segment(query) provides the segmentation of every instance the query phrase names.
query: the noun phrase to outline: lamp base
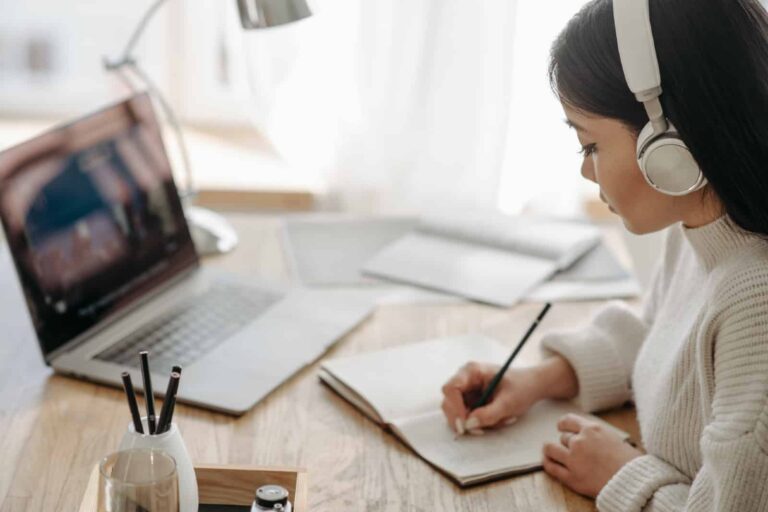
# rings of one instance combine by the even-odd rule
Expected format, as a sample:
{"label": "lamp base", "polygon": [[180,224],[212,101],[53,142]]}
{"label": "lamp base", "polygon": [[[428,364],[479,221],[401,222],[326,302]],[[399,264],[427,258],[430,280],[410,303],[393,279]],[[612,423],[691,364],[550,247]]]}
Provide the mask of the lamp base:
{"label": "lamp base", "polygon": [[202,256],[227,253],[231,251],[237,246],[239,241],[237,233],[228,221],[222,216],[210,210],[190,205],[186,205],[184,209],[189,225],[192,238],[198,252]]}

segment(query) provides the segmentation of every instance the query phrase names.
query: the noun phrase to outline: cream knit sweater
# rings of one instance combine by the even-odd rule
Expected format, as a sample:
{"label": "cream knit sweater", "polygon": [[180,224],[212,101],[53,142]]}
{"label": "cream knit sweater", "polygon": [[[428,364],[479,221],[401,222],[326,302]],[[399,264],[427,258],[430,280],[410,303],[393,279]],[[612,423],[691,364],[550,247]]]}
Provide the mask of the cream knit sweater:
{"label": "cream knit sweater", "polygon": [[737,228],[727,216],[708,225],[691,230],[678,225],[670,230],[660,268],[640,313],[620,303],[612,303],[600,311],[585,329],[550,334],[543,339],[544,350],[560,353],[572,364],[579,379],[579,402],[586,411],[604,410],[634,399],[643,442],[648,453],[629,462],[610,480],[596,499],[599,511],[768,511],[768,242]]}

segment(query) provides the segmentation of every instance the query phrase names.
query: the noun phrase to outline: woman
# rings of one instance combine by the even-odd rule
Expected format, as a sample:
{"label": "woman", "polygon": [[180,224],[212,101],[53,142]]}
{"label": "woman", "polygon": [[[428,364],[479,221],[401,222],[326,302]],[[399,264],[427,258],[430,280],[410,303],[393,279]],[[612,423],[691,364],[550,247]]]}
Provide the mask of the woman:
{"label": "woman", "polygon": [[[598,425],[572,415],[560,420],[561,442],[544,446],[544,471],[578,493],[597,498],[598,509],[607,511],[670,510],[768,511],[768,213],[768,16],[757,0],[650,0],[650,21],[663,90],[660,98],[662,117],[651,107],[647,111],[630,90],[626,66],[620,55],[614,12],[618,0],[594,0],[570,21],[553,46],[549,76],[571,126],[575,128],[584,156],[582,175],[600,186],[601,196],[632,233],[643,234],[671,227],[657,274],[640,313],[618,302],[605,307],[582,329],[545,335],[542,343],[547,357],[539,366],[510,370],[489,405],[469,412],[463,398],[487,384],[498,368],[471,362],[445,385],[443,409],[450,425],[459,432],[508,425],[541,399],[576,399],[585,411],[602,411],[634,399],[645,452],[641,452]],[[695,181],[689,192],[657,190],[638,164],[636,144],[641,131],[654,114],[671,122],[706,179]]]}

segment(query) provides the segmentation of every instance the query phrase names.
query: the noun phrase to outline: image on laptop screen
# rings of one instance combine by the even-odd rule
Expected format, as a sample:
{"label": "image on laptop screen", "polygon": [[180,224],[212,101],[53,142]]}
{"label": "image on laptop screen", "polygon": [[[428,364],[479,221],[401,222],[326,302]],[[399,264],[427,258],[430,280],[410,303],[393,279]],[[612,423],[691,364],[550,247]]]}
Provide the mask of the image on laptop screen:
{"label": "image on laptop screen", "polygon": [[57,128],[0,154],[0,216],[37,335],[46,355],[132,303],[152,289],[195,266],[198,262],[149,96],[142,94],[68,125]]}

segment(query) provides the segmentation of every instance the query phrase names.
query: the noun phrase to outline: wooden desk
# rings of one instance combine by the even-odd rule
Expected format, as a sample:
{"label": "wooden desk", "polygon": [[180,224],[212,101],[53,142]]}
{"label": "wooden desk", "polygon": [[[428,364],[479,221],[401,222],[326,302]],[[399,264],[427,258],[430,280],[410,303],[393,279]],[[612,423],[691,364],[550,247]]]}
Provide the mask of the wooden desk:
{"label": "wooden desk", "polygon": [[[595,510],[592,502],[569,491],[540,471],[463,491],[420,459],[396,440],[318,382],[317,364],[299,373],[243,417],[237,418],[179,405],[175,413],[194,462],[301,466],[309,469],[309,499],[311,511],[466,511],[479,512],[516,511]],[[100,458],[116,448],[129,419],[122,391],[55,375],[43,364],[34,338],[6,334],[27,323],[21,314],[0,313],[0,453],[0,512],[43,511],[77,511],[91,470]],[[330,351],[330,356],[345,355],[452,334],[481,332],[513,345],[540,305],[521,305],[508,311],[476,304],[384,305]],[[256,276],[289,278],[276,232],[275,218],[230,215],[244,242],[234,253],[212,260],[209,264]],[[549,315],[539,332],[584,321],[599,303],[559,304]],[[632,410],[609,413],[605,418],[639,438]],[[537,335],[520,355],[527,363],[538,359]],[[9,276],[0,276],[0,285],[10,282]]]}

